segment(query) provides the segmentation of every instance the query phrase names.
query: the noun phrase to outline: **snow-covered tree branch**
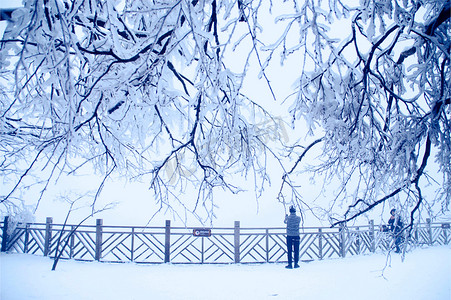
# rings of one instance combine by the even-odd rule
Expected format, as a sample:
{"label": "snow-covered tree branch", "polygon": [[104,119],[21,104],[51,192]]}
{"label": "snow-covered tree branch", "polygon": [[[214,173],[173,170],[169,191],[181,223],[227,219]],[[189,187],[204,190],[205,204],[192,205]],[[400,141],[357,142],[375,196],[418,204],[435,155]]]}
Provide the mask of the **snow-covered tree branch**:
{"label": "snow-covered tree branch", "polygon": [[[78,0],[24,0],[24,7],[3,12],[0,17],[9,20],[1,43],[0,116],[0,173],[12,188],[1,193],[0,203],[5,206],[14,205],[18,190],[27,185],[41,183],[41,199],[49,182],[64,174],[73,174],[88,165],[104,176],[98,192],[111,175],[120,174],[128,178],[146,178],[160,203],[168,206],[174,200],[195,213],[200,206],[213,216],[213,190],[218,187],[237,193],[244,188],[233,183],[234,176],[252,174],[257,196],[261,194],[269,175],[268,156],[277,159],[283,174],[279,194],[279,201],[313,209],[313,204],[301,194],[303,171],[323,181],[329,190],[338,182],[334,196],[324,210],[333,224],[350,221],[383,203],[403,208],[413,218],[425,201],[421,191],[427,180],[442,181],[438,198],[444,210],[448,209],[451,196],[450,87],[450,5],[448,1],[383,0],[341,1],[290,0],[279,3],[254,0],[102,1]],[[284,103],[290,103],[291,124],[295,131],[301,131],[307,122],[307,144],[292,141],[287,149],[289,162],[277,151],[282,147],[283,123],[263,105],[264,100],[243,94],[243,84],[250,68],[256,68],[270,91],[269,99],[278,105],[282,104],[268,74],[271,65],[284,65],[294,59],[301,63],[301,72],[286,80],[295,82],[295,87]],[[285,29],[273,40],[268,41],[267,34],[274,22]],[[305,157],[312,152],[318,153],[319,163],[306,167]],[[437,165],[442,179],[428,177],[428,168],[433,163]],[[272,13],[272,21],[261,17],[274,12],[275,5],[283,7],[284,13]],[[186,192],[195,200],[192,206],[185,203]]]}
{"label": "snow-covered tree branch", "polygon": [[[107,179],[116,171],[128,177],[151,176],[150,185],[155,191],[160,202],[168,204],[171,197],[176,199],[192,186],[198,190],[197,204],[212,201],[211,192],[215,187],[223,187],[235,193],[241,190],[228,182],[234,173],[244,174],[254,169],[255,176],[267,177],[265,163],[260,155],[266,151],[261,142],[265,138],[278,139],[278,122],[260,106],[240,93],[240,88],[244,74],[235,74],[225,65],[222,51],[228,44],[221,44],[218,15],[225,19],[227,26],[235,26],[243,20],[236,1],[140,1],[73,1],[45,0],[41,1],[25,1],[25,7],[13,11],[2,41],[1,58],[2,69],[1,144],[2,158],[1,173],[13,182],[13,188],[0,199],[4,205],[24,182],[29,172],[39,170],[49,174],[47,181],[61,173],[72,173],[87,164],[91,165]],[[264,122],[274,126],[259,127]]]}
{"label": "snow-covered tree branch", "polygon": [[[312,134],[318,124],[321,129],[323,150],[320,163],[312,169],[315,174],[325,176],[325,180],[340,177],[341,184],[336,197],[330,204],[328,214],[333,225],[352,220],[379,205],[388,201],[408,212],[412,221],[423,200],[420,187],[427,184],[427,167],[433,159],[432,153],[443,177],[443,184],[438,198],[446,210],[451,196],[450,175],[451,144],[450,139],[450,71],[449,67],[450,33],[449,26],[450,8],[449,1],[362,1],[360,6],[345,5],[339,1],[332,1],[328,9],[320,9],[311,1],[306,1],[302,7],[296,7],[299,13],[293,16],[302,24],[300,31],[303,38],[296,52],[310,63],[299,78],[297,91],[291,110],[294,122],[303,117],[308,121]],[[334,25],[342,21],[349,29],[350,35],[335,41],[327,29],[329,24]],[[293,185],[284,180],[284,185],[292,189]],[[338,214],[340,207],[345,207],[344,214]],[[299,159],[295,165],[299,170]]]}

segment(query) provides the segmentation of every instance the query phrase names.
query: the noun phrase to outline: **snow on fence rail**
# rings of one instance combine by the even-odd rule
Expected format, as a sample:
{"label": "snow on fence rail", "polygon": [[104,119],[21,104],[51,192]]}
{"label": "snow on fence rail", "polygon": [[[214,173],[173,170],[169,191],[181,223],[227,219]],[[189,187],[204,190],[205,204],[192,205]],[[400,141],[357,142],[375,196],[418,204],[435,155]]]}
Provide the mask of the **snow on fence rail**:
{"label": "snow on fence rail", "polygon": [[[163,227],[105,226],[102,219],[97,219],[96,225],[72,225],[54,224],[52,218],[47,218],[46,223],[15,224],[14,228],[6,216],[4,221],[0,223],[1,250],[16,253],[27,253],[54,257],[57,250],[58,239],[61,237],[60,249],[65,244],[61,258],[91,261],[151,263],[242,263],[285,262],[286,254],[285,228],[242,228],[239,221],[235,222],[234,227],[222,228],[172,227],[169,219]],[[389,233],[381,231],[382,226],[375,226],[372,220],[365,226],[342,226],[337,228],[317,227],[301,227],[300,243],[300,260],[310,260],[340,257],[390,250],[394,241]],[[409,245],[448,245],[451,239],[450,223],[432,223],[428,218],[426,223],[415,224]]]}

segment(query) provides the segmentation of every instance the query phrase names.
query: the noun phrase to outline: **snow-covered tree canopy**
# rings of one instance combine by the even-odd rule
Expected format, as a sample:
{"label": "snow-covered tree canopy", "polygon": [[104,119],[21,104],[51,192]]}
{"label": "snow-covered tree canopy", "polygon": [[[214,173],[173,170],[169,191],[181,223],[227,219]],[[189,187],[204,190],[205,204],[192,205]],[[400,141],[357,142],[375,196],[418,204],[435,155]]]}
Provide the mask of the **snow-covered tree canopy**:
{"label": "snow-covered tree canopy", "polygon": [[[349,208],[340,219],[349,220],[386,201],[397,201],[414,214],[423,202],[420,178],[428,178],[426,170],[434,152],[442,179],[441,204],[448,206],[451,193],[450,176],[450,97],[449,93],[450,5],[448,1],[369,0],[353,1],[285,1],[281,3],[247,0],[196,0],[160,1],[26,0],[23,7],[12,12],[1,43],[0,174],[12,187],[0,195],[3,206],[14,205],[18,191],[36,174],[44,192],[47,185],[61,174],[71,174],[90,164],[107,179],[116,172],[129,178],[150,175],[150,185],[160,203],[166,203],[188,189],[195,188],[197,203],[203,205],[211,199],[214,187],[222,187],[236,193],[242,188],[233,184],[233,176],[251,173],[259,195],[270,176],[267,160],[272,155],[280,162],[284,174],[278,201],[302,206],[308,202],[299,195],[300,172],[310,171],[326,180],[340,179],[339,191],[329,207],[333,213],[336,202]],[[287,80],[296,83],[291,96],[284,101],[291,104],[292,126],[295,130],[307,123],[314,142],[308,146],[294,140],[288,149],[288,162],[279,151],[284,145],[282,122],[261,104],[268,99],[254,99],[243,94],[243,84],[250,67],[260,68],[260,76],[273,91],[267,75],[269,65],[284,63],[291,59],[302,62],[302,72]],[[311,149],[321,150],[320,164],[306,168],[303,159]],[[286,28],[276,40],[266,42],[265,34],[274,22]],[[230,67],[234,55],[246,58],[239,72]],[[284,14],[272,14],[274,6],[284,6]],[[280,106],[281,100],[272,93],[271,100]],[[250,66],[251,57],[259,63]],[[262,18],[270,12],[272,20]]]}
{"label": "snow-covered tree canopy", "polygon": [[[227,181],[233,174],[254,171],[256,176],[266,180],[265,141],[278,139],[280,121],[273,118],[255,102],[240,93],[243,76],[231,72],[224,63],[224,53],[229,44],[227,40],[219,41],[219,30],[233,30],[241,20],[238,7],[233,1],[99,1],[77,1],[25,1],[24,7],[14,11],[3,38],[1,58],[3,80],[1,110],[1,125],[2,177],[15,180],[13,189],[2,193],[2,202],[6,203],[24,183],[26,175],[37,169],[41,170],[44,187],[61,172],[70,174],[87,164],[91,164],[107,178],[116,171],[128,177],[136,177],[151,173],[151,185],[159,200],[164,203],[172,196],[176,197],[190,185],[197,188],[197,198],[201,203],[210,198],[213,187],[221,186],[234,192],[240,190]],[[219,24],[219,17],[225,19],[227,23]]]}
{"label": "snow-covered tree canopy", "polygon": [[[322,174],[328,178],[339,176],[341,183],[340,190],[330,204],[331,209],[344,203],[347,208],[343,220],[348,221],[388,200],[398,202],[398,206],[409,212],[412,220],[417,210],[423,202],[420,178],[424,178],[423,184],[427,184],[427,180],[440,180],[443,184],[439,197],[444,209],[448,207],[451,194],[450,177],[451,173],[450,114],[450,1],[360,1],[360,6],[354,8],[344,5],[339,1],[330,1],[329,10],[320,9],[308,3],[297,7],[295,15],[284,17],[301,23],[300,56],[313,67],[304,69],[298,82],[292,113],[294,122],[300,118],[306,117],[312,131],[318,123],[324,134],[307,147],[305,152],[323,143],[322,163],[311,169],[315,174]],[[328,34],[329,24],[333,25],[342,18],[346,18],[349,32],[343,39],[337,40]],[[436,162],[444,180],[428,177],[425,171],[432,158],[431,153],[436,153]],[[297,168],[305,153],[301,153],[292,170]],[[288,177],[283,185],[291,185]],[[335,224],[342,222],[333,220]]]}

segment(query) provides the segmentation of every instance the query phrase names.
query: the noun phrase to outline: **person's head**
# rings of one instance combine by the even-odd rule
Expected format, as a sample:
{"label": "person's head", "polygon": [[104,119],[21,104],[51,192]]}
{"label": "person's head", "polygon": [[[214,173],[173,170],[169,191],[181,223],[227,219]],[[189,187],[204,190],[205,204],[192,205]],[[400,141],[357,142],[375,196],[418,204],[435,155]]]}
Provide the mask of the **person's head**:
{"label": "person's head", "polygon": [[394,216],[396,212],[396,209],[392,209],[390,212],[391,215]]}
{"label": "person's head", "polygon": [[291,206],[289,210],[291,214],[296,213],[296,208],[293,206]]}

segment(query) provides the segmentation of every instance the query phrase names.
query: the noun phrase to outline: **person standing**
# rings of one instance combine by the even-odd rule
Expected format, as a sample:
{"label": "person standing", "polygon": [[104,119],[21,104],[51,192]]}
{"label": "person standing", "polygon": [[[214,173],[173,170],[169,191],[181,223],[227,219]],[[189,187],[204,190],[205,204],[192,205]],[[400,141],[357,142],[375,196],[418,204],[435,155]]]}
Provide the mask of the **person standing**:
{"label": "person standing", "polygon": [[287,244],[288,266],[287,264],[286,268],[291,269],[293,268],[293,254],[294,256],[294,268],[299,268],[298,262],[299,260],[299,254],[300,238],[299,229],[300,221],[300,217],[296,215],[296,211],[295,207],[291,206],[289,212],[290,210],[290,215],[286,214],[284,222],[286,224]]}
{"label": "person standing", "polygon": [[392,232],[395,244],[395,253],[400,253],[400,243],[401,245],[403,239],[402,236],[402,232],[403,224],[400,218],[400,216],[396,216],[396,209],[392,209],[390,212],[391,216],[388,222],[390,232],[391,231]]}

